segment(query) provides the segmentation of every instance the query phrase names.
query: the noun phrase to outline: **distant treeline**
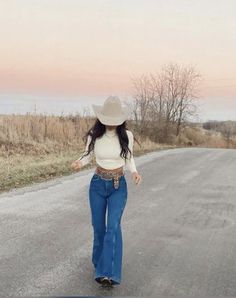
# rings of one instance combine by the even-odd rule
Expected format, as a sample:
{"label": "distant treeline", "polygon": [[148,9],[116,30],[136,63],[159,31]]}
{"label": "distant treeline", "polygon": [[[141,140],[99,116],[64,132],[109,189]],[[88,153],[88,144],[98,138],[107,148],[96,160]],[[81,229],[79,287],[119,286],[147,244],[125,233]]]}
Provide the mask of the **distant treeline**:
{"label": "distant treeline", "polygon": [[213,130],[221,132],[222,127],[236,128],[236,121],[229,120],[227,121],[211,120],[203,123],[203,128],[207,130]]}
{"label": "distant treeline", "polygon": [[207,130],[212,130],[220,133],[224,138],[227,144],[227,147],[229,147],[230,143],[231,143],[235,140],[236,134],[236,121],[232,121],[230,120],[226,121],[222,121],[212,120],[213,121],[208,121],[204,123],[203,124],[203,128]]}

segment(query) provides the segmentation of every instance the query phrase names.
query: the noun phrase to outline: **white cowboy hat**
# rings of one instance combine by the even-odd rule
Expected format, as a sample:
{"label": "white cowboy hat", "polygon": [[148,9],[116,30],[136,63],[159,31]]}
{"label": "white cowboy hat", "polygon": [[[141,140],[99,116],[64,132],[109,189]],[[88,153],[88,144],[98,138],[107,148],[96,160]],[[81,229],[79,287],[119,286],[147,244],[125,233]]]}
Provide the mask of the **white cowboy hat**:
{"label": "white cowboy hat", "polygon": [[102,124],[107,125],[119,125],[123,123],[124,121],[128,119],[129,112],[128,107],[124,106],[121,105],[121,103],[120,99],[116,96],[109,96],[102,105],[98,105],[92,104],[93,109],[95,114]]}

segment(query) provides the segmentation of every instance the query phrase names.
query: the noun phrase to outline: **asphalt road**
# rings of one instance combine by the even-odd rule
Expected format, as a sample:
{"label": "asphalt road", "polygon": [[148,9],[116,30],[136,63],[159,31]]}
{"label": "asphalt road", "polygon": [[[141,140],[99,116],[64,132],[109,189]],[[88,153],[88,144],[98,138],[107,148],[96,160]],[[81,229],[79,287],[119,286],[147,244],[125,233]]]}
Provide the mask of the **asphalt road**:
{"label": "asphalt road", "polygon": [[136,165],[143,178],[142,184],[137,186],[133,183],[130,173],[126,170],[126,177],[128,185],[128,198],[122,219],[123,245],[123,264],[122,283],[109,290],[100,288],[98,283],[93,280],[93,269],[91,261],[92,233],[88,195],[88,186],[94,169],[81,171],[73,175],[7,193],[3,193],[0,198],[0,296],[109,296],[229,296],[236,296],[236,149],[179,148],[151,153],[136,158]]}

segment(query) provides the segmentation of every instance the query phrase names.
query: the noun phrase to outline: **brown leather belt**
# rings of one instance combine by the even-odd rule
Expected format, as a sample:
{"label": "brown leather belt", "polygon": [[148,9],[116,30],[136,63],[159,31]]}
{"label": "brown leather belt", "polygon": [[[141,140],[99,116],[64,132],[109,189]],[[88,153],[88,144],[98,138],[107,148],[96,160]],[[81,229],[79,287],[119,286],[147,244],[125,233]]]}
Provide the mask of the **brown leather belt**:
{"label": "brown leather belt", "polygon": [[107,179],[114,179],[114,187],[117,189],[119,186],[119,180],[121,176],[125,175],[125,173],[123,167],[121,167],[117,169],[113,169],[111,170],[102,168],[99,166],[97,166],[94,172],[102,178]]}

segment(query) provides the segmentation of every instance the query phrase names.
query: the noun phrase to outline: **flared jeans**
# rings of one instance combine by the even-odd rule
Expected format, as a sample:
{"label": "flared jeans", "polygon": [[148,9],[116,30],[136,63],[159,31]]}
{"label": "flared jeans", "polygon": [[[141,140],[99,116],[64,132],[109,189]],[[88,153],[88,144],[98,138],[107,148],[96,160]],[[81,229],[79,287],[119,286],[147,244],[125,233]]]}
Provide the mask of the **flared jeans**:
{"label": "flared jeans", "polygon": [[122,268],[122,261],[123,249],[121,225],[121,219],[126,204],[128,192],[125,175],[120,176],[119,187],[115,189],[113,179],[105,179],[95,173],[94,174],[91,179],[89,189],[89,199],[91,211],[91,221],[93,229],[93,239],[92,260],[95,270],[94,278],[99,284],[99,278],[106,276],[112,279],[113,284],[121,284]]}

